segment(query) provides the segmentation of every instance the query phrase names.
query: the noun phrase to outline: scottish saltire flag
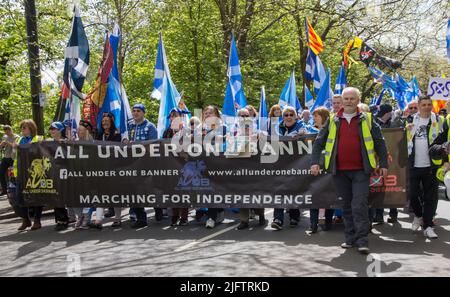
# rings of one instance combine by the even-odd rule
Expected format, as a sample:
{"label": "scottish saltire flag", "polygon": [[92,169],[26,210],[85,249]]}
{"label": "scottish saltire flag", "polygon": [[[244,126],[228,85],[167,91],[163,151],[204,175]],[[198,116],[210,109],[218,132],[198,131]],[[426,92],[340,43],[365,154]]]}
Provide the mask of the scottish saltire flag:
{"label": "scottish saltire flag", "polygon": [[233,33],[232,35],[229,62],[228,67],[227,74],[229,82],[232,95],[237,109],[243,108],[247,106],[246,98],[244,92],[242,80],[242,76],[240,66],[236,44]]}
{"label": "scottish saltire flag", "polygon": [[172,109],[178,107],[181,97],[174,84],[171,78],[162,36],[160,32],[159,37],[155,69],[154,82],[154,89],[151,96],[156,99],[160,100],[159,116],[157,125],[158,135],[161,138],[165,130],[169,127],[170,123],[168,117]]}
{"label": "scottish saltire flag", "polygon": [[313,51],[309,48],[308,47],[307,59],[306,57],[305,76],[306,80],[311,81],[314,79],[314,75],[316,66],[316,56]]}
{"label": "scottish saltire flag", "polygon": [[321,39],[320,35],[318,35],[315,31],[307,18],[305,18],[305,27],[306,37],[307,43],[312,50],[316,55],[320,54],[323,51],[324,47],[323,42]]}
{"label": "scottish saltire flag", "polygon": [[293,70],[291,75],[285,85],[281,95],[280,96],[279,102],[278,104],[283,108],[286,106],[290,106],[295,108],[298,113],[302,109],[298,98],[296,92],[295,71]]}
{"label": "scottish saltire flag", "polygon": [[81,119],[81,109],[80,100],[77,96],[73,95],[71,95],[69,99],[65,100],[66,104],[64,119],[64,122],[66,126],[71,128],[71,137],[74,139],[78,138],[77,137],[77,132],[78,124]]}
{"label": "scottish saltire flag", "polygon": [[311,108],[311,112],[315,110],[317,108],[321,106],[325,107],[330,110],[331,110],[332,106],[332,101],[333,93],[331,88],[330,79],[330,69],[328,69],[328,73],[327,74],[320,90],[318,93],[316,100],[314,103],[313,107]]}
{"label": "scottish saltire flag", "polygon": [[304,85],[305,91],[305,105],[308,110],[312,111],[312,108],[314,104],[314,98],[311,93],[309,89],[306,84]]}
{"label": "scottish saltire flag", "polygon": [[383,88],[379,96],[378,97],[374,97],[375,99],[374,104],[372,105],[379,106],[380,106],[384,95],[386,91],[387,90]]}
{"label": "scottish saltire flag", "polygon": [[341,95],[346,86],[346,82],[345,69],[343,64],[342,62],[340,69],[339,74],[336,81],[334,94],[338,94]]}
{"label": "scottish saltire flag", "polygon": [[265,89],[263,85],[261,88],[261,92],[259,110],[259,115],[257,123],[257,126],[258,130],[263,131],[268,131],[268,120],[269,122],[268,116],[268,112],[266,100]]}
{"label": "scottish saltire flag", "polygon": [[222,107],[222,115],[225,125],[230,128],[235,124],[237,113],[237,108],[236,110],[237,105],[234,99],[232,90],[231,81],[229,80],[227,84],[227,86],[223,104]]}
{"label": "scottish saltire flag", "polygon": [[89,46],[80,15],[79,7],[75,4],[74,10],[74,14],[72,22],[72,28],[68,44],[65,50],[65,56],[63,80],[66,85],[70,90],[71,93],[81,99],[85,99],[85,95],[82,92],[83,85],[85,80],[89,64]]}
{"label": "scottish saltire flag", "polygon": [[317,96],[325,80],[326,76],[327,75],[324,67],[319,57],[320,56],[316,56],[316,65],[314,75],[313,85],[314,87],[314,92],[316,95]]}
{"label": "scottish saltire flag", "polygon": [[369,106],[375,106],[376,105],[376,101],[377,99],[376,95],[374,95],[371,100],[369,104]]}
{"label": "scottish saltire flag", "polygon": [[405,106],[410,102],[412,101],[414,93],[414,91],[412,87],[400,74],[396,73],[397,91],[398,100],[402,100],[404,102]]}
{"label": "scottish saltire flag", "polygon": [[[122,88],[119,75],[117,64],[117,53],[120,40],[120,30],[116,25],[113,32],[109,37],[109,41],[113,54],[113,65],[110,73],[108,79],[108,84],[104,100],[102,107],[98,116],[97,125],[100,132],[102,129],[101,124],[101,120],[104,113],[110,113],[114,115],[114,122],[116,127],[120,132],[121,134],[125,134],[126,128],[126,117],[127,115],[125,103],[122,99]],[[129,103],[128,106],[129,109]]]}
{"label": "scottish saltire flag", "polygon": [[420,88],[416,76],[413,76],[413,78],[410,83],[411,86],[413,91],[412,100],[418,100],[418,98],[421,94]]}
{"label": "scottish saltire flag", "polygon": [[449,60],[450,63],[450,18],[448,21],[448,24],[446,36],[446,44],[447,52],[447,56]]}

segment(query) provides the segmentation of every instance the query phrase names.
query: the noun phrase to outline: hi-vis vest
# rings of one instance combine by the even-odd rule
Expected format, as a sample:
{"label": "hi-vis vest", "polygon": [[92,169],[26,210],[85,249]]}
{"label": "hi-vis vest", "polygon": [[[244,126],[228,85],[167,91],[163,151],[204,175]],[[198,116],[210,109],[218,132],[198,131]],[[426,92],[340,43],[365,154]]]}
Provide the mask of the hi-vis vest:
{"label": "hi-vis vest", "polygon": [[[432,123],[428,133],[428,138],[429,144],[433,143],[435,139],[436,139],[442,130],[443,128],[443,124],[442,117],[436,116],[436,115],[432,113],[431,118]],[[412,134],[410,130],[406,129],[406,132],[408,144],[408,155],[411,155],[413,147],[413,142],[414,134]],[[441,166],[443,162],[442,159],[431,159],[432,163],[437,166]],[[435,121],[433,121],[433,116],[435,117]]]}
{"label": "hi-vis vest", "polygon": [[[371,167],[374,169],[376,168],[376,161],[374,147],[374,142],[371,134],[372,122],[372,114],[370,113],[363,112],[363,119],[361,123],[362,133],[364,144]],[[332,154],[335,143],[337,132],[337,127],[335,121],[335,114],[331,114],[329,121],[329,132],[325,148],[325,169],[328,171]]]}
{"label": "hi-vis vest", "polygon": [[[18,150],[17,153],[15,155],[13,166],[13,171],[14,177],[17,177],[18,171],[17,165],[18,155]],[[39,141],[40,139],[41,138],[37,135],[32,138],[31,143],[35,143]],[[23,138],[23,136],[20,137],[16,139],[16,144],[17,142],[18,146]]]}

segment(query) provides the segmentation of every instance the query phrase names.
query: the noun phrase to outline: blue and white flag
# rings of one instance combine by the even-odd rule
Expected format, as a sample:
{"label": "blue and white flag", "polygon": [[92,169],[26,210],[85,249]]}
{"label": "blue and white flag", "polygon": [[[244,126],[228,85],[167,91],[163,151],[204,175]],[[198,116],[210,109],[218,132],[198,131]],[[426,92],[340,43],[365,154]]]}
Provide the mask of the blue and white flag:
{"label": "blue and white flag", "polygon": [[244,92],[241,71],[236,44],[233,33],[232,35],[230,53],[228,69],[227,74],[230,84],[232,95],[234,99],[237,109],[243,108],[247,106],[246,98]]}
{"label": "blue and white flag", "polygon": [[79,7],[75,4],[70,37],[65,50],[65,56],[63,80],[72,95],[74,95],[81,99],[85,99],[85,95],[82,92],[83,85],[85,80],[89,64],[89,58],[90,54],[88,41],[84,29],[80,15]]}
{"label": "blue and white flag", "polygon": [[154,89],[151,96],[160,101],[160,105],[157,128],[159,138],[161,138],[164,132],[170,126],[170,120],[168,117],[172,108],[177,108],[181,97],[174,84],[171,78],[162,36],[160,32],[159,37],[154,78]]}
{"label": "blue and white flag", "polygon": [[261,88],[261,93],[259,111],[259,116],[257,124],[258,130],[263,131],[268,131],[268,120],[269,122],[268,116],[268,112],[266,100],[265,89],[263,85]]}
{"label": "blue and white flag", "polygon": [[309,89],[305,83],[304,87],[305,91],[305,105],[308,110],[312,111],[312,107],[314,106],[314,98],[311,93]]}
{"label": "blue and white flag", "polygon": [[315,102],[312,108],[311,107],[311,112],[315,110],[317,108],[321,106],[325,107],[330,110],[331,110],[332,106],[332,98],[334,94],[333,93],[331,88],[330,79],[330,69],[328,69],[328,73],[327,74],[320,90],[318,94]]}
{"label": "blue and white flag", "polygon": [[314,79],[314,75],[316,66],[316,56],[312,50],[308,47],[308,51],[306,60],[305,75],[306,80],[311,81]]}
{"label": "blue and white flag", "polygon": [[[113,54],[113,66],[108,78],[108,85],[105,96],[104,101],[97,120],[98,128],[101,132],[101,121],[104,113],[109,113],[113,114],[114,118],[114,123],[116,127],[123,135],[127,128],[126,119],[127,115],[126,106],[122,99],[122,90],[117,63],[117,53],[120,40],[120,31],[117,25],[113,29],[113,34],[110,34],[109,39]],[[129,103],[128,106],[129,109]]]}
{"label": "blue and white flag", "polygon": [[293,70],[291,75],[284,87],[281,95],[280,96],[279,102],[278,104],[283,108],[287,106],[290,106],[295,108],[297,112],[301,112],[302,108],[301,107],[300,102],[297,96],[296,90],[295,71],[296,70]]}
{"label": "blue and white flag", "polygon": [[319,57],[320,56],[316,56],[316,65],[314,73],[314,82],[313,80],[314,92],[316,96],[317,96],[325,80],[326,76],[327,75],[324,67]]}
{"label": "blue and white flag", "polygon": [[447,52],[447,56],[449,60],[450,63],[450,20],[449,18],[448,23],[446,37],[446,44]]}
{"label": "blue and white flag", "polygon": [[380,106],[384,95],[386,91],[386,90],[387,89],[383,88],[379,96],[374,96],[372,100],[370,105],[368,106]]}
{"label": "blue and white flag", "polygon": [[339,74],[336,81],[334,94],[338,94],[341,95],[346,86],[346,82],[345,69],[343,64],[342,62],[340,69]]}
{"label": "blue and white flag", "polygon": [[421,93],[418,81],[417,80],[416,76],[413,76],[413,78],[410,83],[411,87],[412,87],[413,93],[411,100],[418,100],[419,96],[421,96]]}

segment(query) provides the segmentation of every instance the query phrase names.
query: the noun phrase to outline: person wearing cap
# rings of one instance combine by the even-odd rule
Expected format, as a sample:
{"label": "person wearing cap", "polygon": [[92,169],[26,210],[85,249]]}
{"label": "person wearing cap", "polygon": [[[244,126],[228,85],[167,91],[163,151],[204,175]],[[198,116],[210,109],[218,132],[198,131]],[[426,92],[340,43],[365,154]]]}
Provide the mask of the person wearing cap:
{"label": "person wearing cap", "polygon": [[[56,207],[58,208],[54,208],[54,213],[56,225],[55,228],[56,231],[61,231],[67,229],[69,224],[69,219],[67,209],[63,207]],[[61,142],[67,139],[65,127],[63,123],[56,121],[51,124],[49,129],[50,135],[53,140],[54,141]]]}
{"label": "person wearing cap", "polygon": [[[133,106],[132,111],[133,120],[128,124],[128,137],[124,137],[123,142],[126,143],[131,143],[158,139],[158,134],[155,125],[145,118],[145,107],[141,102]],[[148,225],[147,219],[147,215],[144,207],[130,207],[130,218],[134,215],[136,216],[136,222],[132,223],[132,228],[140,228],[144,227]],[[163,216],[163,208],[155,208],[155,217],[156,221],[161,221]]]}
{"label": "person wearing cap", "polygon": [[391,128],[391,123],[393,107],[389,104],[381,104],[375,118],[377,123],[379,124],[381,128]]}
{"label": "person wearing cap", "polygon": [[9,167],[13,166],[13,145],[18,137],[18,135],[14,134],[12,128],[8,124],[3,126],[4,135],[0,144],[0,149],[4,150],[3,158],[2,158],[0,166],[0,181],[2,190],[0,195],[7,195],[7,179],[6,175]]}

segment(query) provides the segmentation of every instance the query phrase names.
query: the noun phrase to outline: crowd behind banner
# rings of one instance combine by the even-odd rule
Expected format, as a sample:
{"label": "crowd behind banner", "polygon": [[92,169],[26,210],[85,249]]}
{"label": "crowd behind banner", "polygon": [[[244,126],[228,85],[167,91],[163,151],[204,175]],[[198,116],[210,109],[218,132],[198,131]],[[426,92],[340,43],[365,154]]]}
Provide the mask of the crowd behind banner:
{"label": "crowd behind banner", "polygon": [[[325,125],[329,138],[330,121],[347,121],[358,115],[367,120],[370,132],[380,128],[405,128],[407,132],[410,167],[409,210],[414,213],[413,229],[418,230],[421,226],[426,230],[432,230],[424,233],[426,237],[437,238],[433,228],[435,223],[434,218],[437,206],[437,197],[438,179],[448,185],[450,178],[446,143],[449,138],[448,129],[450,118],[444,113],[437,115],[431,112],[431,100],[425,96],[417,101],[410,102],[405,110],[394,110],[391,105],[370,106],[360,103],[360,92],[354,88],[346,88],[342,95],[333,95],[331,111],[324,107],[316,108],[312,114],[306,109],[300,112],[295,107],[274,105],[270,108],[268,119],[277,118],[276,124],[261,125],[256,109],[249,105],[239,110],[234,125],[225,125],[217,105],[204,107],[201,118],[193,116],[186,121],[186,112],[178,108],[173,108],[168,117],[170,124],[163,134],[163,139],[170,139],[182,133],[192,138],[199,137],[213,137],[214,141],[223,140],[230,136],[262,137],[273,136],[298,137],[302,135],[323,133]],[[18,145],[44,141],[62,142],[67,140],[120,142],[126,144],[130,144],[157,139],[158,135],[155,125],[145,118],[145,108],[143,104],[136,104],[132,109],[133,120],[128,123],[128,135],[121,135],[115,125],[115,116],[110,113],[104,113],[98,129],[85,120],[80,121],[76,132],[71,130],[71,122],[53,122],[49,128],[50,140],[44,140],[38,135],[35,123],[31,120],[25,120],[20,123],[20,136],[14,134],[10,126],[4,126],[5,135],[0,146],[5,151],[1,166],[1,180],[3,194],[7,187],[7,168],[14,164],[9,180],[10,200],[16,212],[22,219],[22,223],[18,230],[22,231],[27,229],[36,230],[41,228],[41,218],[44,205],[28,207],[21,200],[20,190],[23,185],[14,184],[17,176]],[[73,208],[59,207],[54,209],[56,230],[66,230],[73,222],[75,229],[102,228],[104,219],[113,217],[113,228],[122,227],[122,208]],[[323,231],[330,230],[335,223],[343,223],[343,213],[337,209],[310,209],[310,233],[316,233],[320,224]],[[154,219],[159,222],[169,215],[171,226],[185,226],[189,224],[189,209],[185,207],[168,209],[154,208]],[[225,213],[223,208],[201,208],[195,210],[195,221],[204,222],[207,228],[213,228],[223,220]],[[264,209],[241,209],[239,230],[248,228],[254,214],[258,215],[258,225],[266,225]],[[143,207],[133,207],[128,210],[132,228],[141,228],[148,225],[147,213]],[[384,223],[384,208],[369,209],[367,215],[370,225]],[[281,230],[284,225],[284,209],[275,209],[271,227],[276,230]],[[288,209],[290,227],[298,226],[300,218],[300,209],[296,208]],[[347,119],[346,108],[350,107],[351,94],[359,100],[356,112]],[[398,221],[398,209],[390,209],[387,222],[394,224]],[[222,151],[227,151],[227,141],[220,141]],[[367,146],[366,135],[361,141]],[[44,167],[49,165],[43,162],[38,165]],[[263,131],[257,127],[267,127]],[[337,132],[341,134],[342,125]],[[382,162],[379,155],[377,162]]]}

